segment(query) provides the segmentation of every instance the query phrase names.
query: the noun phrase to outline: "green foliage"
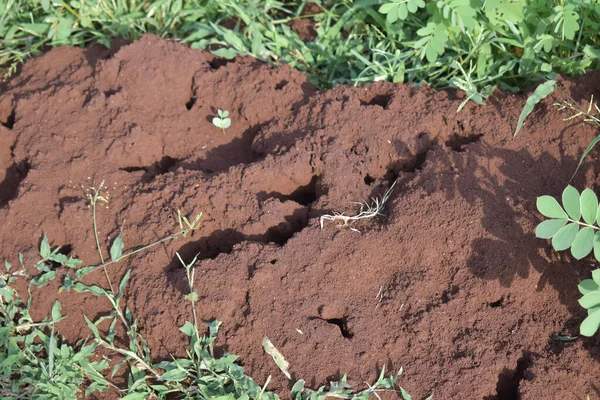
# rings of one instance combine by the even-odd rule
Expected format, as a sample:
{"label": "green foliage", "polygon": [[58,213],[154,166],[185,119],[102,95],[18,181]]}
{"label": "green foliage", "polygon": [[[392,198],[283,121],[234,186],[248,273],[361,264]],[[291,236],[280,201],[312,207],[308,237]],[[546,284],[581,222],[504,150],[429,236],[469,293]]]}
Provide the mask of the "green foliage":
{"label": "green foliage", "polygon": [[[345,374],[339,382],[330,382],[329,388],[322,386],[318,389],[313,391],[304,387],[305,381],[300,379],[293,385],[291,395],[294,400],[324,400],[328,398],[336,398],[358,400],[367,400],[373,396],[380,398],[377,392],[396,391],[401,395],[403,400],[412,400],[412,396],[407,391],[401,387],[396,390],[396,381],[404,371],[401,369],[395,374],[385,377],[385,369],[383,367],[377,380],[368,389],[358,392],[354,392],[351,385],[348,384],[346,375]],[[432,400],[434,395],[430,395],[424,400]]]}
{"label": "green foliage", "polygon": [[225,111],[218,109],[218,117],[214,117],[212,120],[213,125],[222,130],[224,134],[226,129],[231,126],[231,119],[227,117],[229,116],[229,111],[225,110]]}
{"label": "green foliage", "polygon": [[[99,372],[109,366],[106,360],[92,362],[91,358],[96,349],[96,345],[81,343],[74,346],[63,343],[55,328],[55,324],[64,318],[61,314],[60,302],[56,301],[51,311],[51,316],[37,322],[32,320],[29,310],[29,302],[23,302],[11,285],[19,277],[27,277],[24,271],[11,272],[11,265],[5,261],[5,272],[0,273],[0,399],[74,399],[80,397],[76,395],[82,392],[81,386],[87,379],[89,382],[88,391],[103,390],[109,385]],[[50,254],[46,239],[41,251],[46,255]]]}
{"label": "green foliage", "polygon": [[597,331],[600,326],[600,269],[597,269],[592,272],[593,279],[588,279],[581,282],[578,288],[583,297],[579,299],[580,305],[586,309],[588,313],[587,318],[582,323],[580,327],[580,333],[584,336],[593,336]]}
{"label": "green foliage", "polygon": [[[593,251],[595,259],[600,261],[600,215],[598,198],[592,190],[586,189],[580,194],[575,188],[569,185],[562,193],[562,206],[552,196],[542,196],[537,199],[537,207],[539,212],[549,219],[540,223],[536,229],[536,236],[545,239],[552,239],[552,245],[556,251],[571,249],[571,254],[577,259],[582,259]],[[584,280],[578,287],[583,296],[579,301],[580,305],[588,310],[588,317],[581,323],[580,332],[583,336],[593,336],[600,326],[600,268],[592,272],[593,279]]]}
{"label": "green foliage", "polygon": [[549,80],[539,85],[535,90],[528,98],[524,107],[520,114],[516,128],[513,136],[516,136],[521,129],[525,119],[527,118],[537,104],[544,99],[549,95],[555,91],[556,87],[556,80]]}
{"label": "green foliage", "polygon": [[[382,0],[314,0],[320,11],[305,15],[307,1],[239,0],[153,0],[145,2],[74,0],[69,2],[14,0],[0,3],[1,63],[12,65],[10,72],[15,70],[16,64],[32,54],[39,54],[44,46],[83,45],[96,42],[108,45],[113,37],[135,39],[147,32],[167,38],[175,38],[195,48],[209,50],[221,57],[231,58],[239,54],[248,54],[273,63],[286,63],[305,72],[317,87],[330,87],[338,83],[355,83],[377,80],[414,83],[427,82],[436,87],[453,86],[453,79],[464,75],[453,61],[467,71],[473,66],[472,88],[484,99],[495,86],[511,89],[521,89],[546,78],[551,73],[579,74],[598,66],[600,8],[595,2],[575,0],[558,1],[496,0]],[[317,36],[305,43],[290,26],[290,21],[312,18]]]}
{"label": "green foliage", "polygon": [[600,261],[600,232],[594,232],[599,230],[597,218],[599,209],[597,196],[591,189],[585,189],[581,194],[573,187],[569,185],[562,193],[562,207],[552,196],[542,196],[537,199],[537,207],[539,212],[550,219],[539,224],[536,229],[536,237],[546,239],[552,239],[552,245],[556,251],[571,249],[571,254],[577,259],[582,259],[594,251],[596,258]]}

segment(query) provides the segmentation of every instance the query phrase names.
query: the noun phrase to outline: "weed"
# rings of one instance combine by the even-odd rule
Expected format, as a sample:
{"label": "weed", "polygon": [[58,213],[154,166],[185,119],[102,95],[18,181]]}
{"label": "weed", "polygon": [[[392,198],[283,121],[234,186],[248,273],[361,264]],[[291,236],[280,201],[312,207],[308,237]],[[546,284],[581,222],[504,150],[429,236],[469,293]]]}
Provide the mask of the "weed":
{"label": "weed", "polygon": [[333,215],[329,214],[322,215],[320,218],[320,226],[322,230],[324,226],[324,221],[328,220],[331,221],[341,221],[340,227],[347,226],[353,231],[360,232],[359,230],[353,227],[353,224],[360,220],[369,219],[382,214],[383,209],[391,194],[396,183],[395,181],[384,193],[381,198],[372,198],[370,204],[366,202],[362,203],[354,203],[361,205],[358,214],[349,216],[336,212]]}
{"label": "weed", "polygon": [[[600,262],[600,210],[597,196],[592,190],[586,189],[580,194],[575,188],[569,185],[562,193],[562,206],[552,196],[542,196],[537,199],[537,207],[539,212],[549,219],[540,223],[536,228],[536,237],[546,239],[552,239],[552,245],[555,250],[560,251],[570,249],[573,257],[581,260],[593,251],[596,259]],[[580,305],[588,310],[588,317],[581,323],[580,332],[583,336],[593,336],[600,326],[600,269],[596,269],[592,274],[593,279],[584,280],[578,287],[583,296],[579,301]]]}
{"label": "weed", "polygon": [[[167,38],[173,38],[198,49],[206,49],[221,57],[232,58],[238,55],[249,55],[276,64],[286,63],[306,73],[312,83],[322,88],[341,83],[356,83],[379,80],[412,83],[428,83],[436,87],[460,86],[459,78],[466,82],[471,99],[485,98],[494,86],[515,90],[525,88],[555,73],[578,74],[597,67],[599,58],[597,27],[599,19],[595,3],[573,0],[537,2],[522,0],[477,1],[445,0],[430,2],[415,0],[313,1],[318,10],[309,14],[304,11],[308,1],[235,0],[153,0],[145,2],[120,2],[81,0],[66,2],[12,0],[0,5],[0,63],[8,65],[8,75],[16,70],[16,65],[32,55],[39,54],[45,46],[101,44],[108,46],[113,37],[135,39],[148,32]],[[311,19],[315,28],[315,39],[304,42],[288,23],[300,19]],[[464,76],[472,67],[472,76],[468,83]]]}
{"label": "weed", "polygon": [[213,125],[222,130],[223,134],[225,133],[225,129],[229,128],[231,124],[231,119],[227,117],[229,116],[229,111],[225,110],[225,111],[218,109],[218,117],[214,117],[212,120]]}
{"label": "weed", "polygon": [[[51,266],[58,265],[73,269],[80,265],[81,261],[60,253],[60,246],[52,250],[46,235],[40,243],[40,259],[35,266],[42,273],[30,278],[19,253],[20,270],[13,271],[11,264],[5,260],[5,272],[0,275],[0,398],[74,399],[86,383],[85,396],[97,391],[105,391],[110,387],[121,392],[124,399],[177,398],[278,399],[277,395],[266,390],[270,377],[262,388],[246,374],[243,368],[235,363],[237,357],[227,353],[215,359],[213,347],[221,322],[217,321],[207,322],[208,334],[203,336],[195,308],[199,297],[194,288],[196,257],[188,264],[176,253],[186,272],[189,291],[184,298],[191,303],[192,322],[188,321],[179,329],[191,340],[186,357],[153,363],[151,352],[129,308],[121,304],[131,276],[131,268],[126,271],[116,288],[108,290],[96,285],[85,284],[80,280],[88,273],[124,259],[138,252],[197,229],[201,214],[191,221],[178,211],[178,221],[181,230],[156,242],[123,254],[123,234],[117,236],[110,248],[111,261],[104,258],[97,239],[96,244],[103,264],[97,266],[77,268],[75,279],[67,273],[62,289],[84,292],[108,299],[114,311],[93,321],[84,314],[84,319],[93,336],[92,342],[81,342],[73,346],[63,343],[55,326],[63,317],[58,300],[52,308],[51,317],[35,323],[29,315],[31,292],[27,302],[21,301],[11,285],[18,278],[30,279],[30,286],[43,286],[57,275]],[[366,390],[354,393],[345,376],[338,382],[331,382],[328,389],[324,386],[314,391],[306,388],[303,380],[297,381],[292,390],[292,397],[297,400],[322,399],[330,396],[349,399],[366,399],[382,391],[395,390],[395,381],[402,371],[386,378],[383,370],[378,380]],[[107,374],[108,360],[91,361],[99,345],[121,356],[122,360]],[[263,345],[287,377],[292,378],[287,370],[289,364],[266,337]],[[102,195],[103,184],[89,190],[92,211],[99,200],[108,204],[108,196]],[[127,370],[127,389],[119,388],[109,382],[125,366]],[[116,324],[120,321],[125,329],[125,338],[116,339]],[[403,388],[398,389],[405,400],[412,399]],[[101,333],[98,325],[108,322],[108,328]],[[390,195],[387,191],[380,203],[384,203]],[[95,213],[91,213],[96,228]],[[127,346],[118,345],[124,341]]]}

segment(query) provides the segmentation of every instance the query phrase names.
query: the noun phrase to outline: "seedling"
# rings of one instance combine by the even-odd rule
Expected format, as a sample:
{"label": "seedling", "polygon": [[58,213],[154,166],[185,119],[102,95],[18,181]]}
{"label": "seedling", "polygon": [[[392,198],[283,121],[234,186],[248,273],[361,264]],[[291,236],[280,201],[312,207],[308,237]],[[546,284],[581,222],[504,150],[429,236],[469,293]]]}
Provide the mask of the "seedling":
{"label": "seedling", "polygon": [[334,212],[333,215],[327,214],[320,216],[320,223],[321,229],[323,229],[325,220],[336,221],[340,221],[341,223],[337,225],[341,227],[348,226],[352,231],[361,232],[352,226],[356,222],[363,219],[369,219],[382,214],[385,203],[387,202],[396,183],[395,181],[391,187],[386,190],[381,198],[372,198],[370,204],[366,202],[360,203],[354,203],[361,205],[358,214],[350,216],[345,215],[342,213]]}
{"label": "seedling", "polygon": [[227,117],[229,116],[229,111],[225,110],[218,109],[218,117],[214,117],[212,121],[213,125],[214,125],[222,130],[223,134],[225,133],[225,129],[227,129],[231,124],[231,119]]}

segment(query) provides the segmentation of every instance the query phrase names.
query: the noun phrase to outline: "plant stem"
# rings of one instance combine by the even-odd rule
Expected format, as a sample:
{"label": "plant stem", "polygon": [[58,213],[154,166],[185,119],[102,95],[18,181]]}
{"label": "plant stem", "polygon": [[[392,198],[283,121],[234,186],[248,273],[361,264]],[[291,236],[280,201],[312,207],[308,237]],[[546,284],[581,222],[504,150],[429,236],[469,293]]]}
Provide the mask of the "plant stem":
{"label": "plant stem", "polygon": [[155,246],[162,243],[176,238],[181,235],[187,234],[189,232],[194,229],[184,229],[171,235],[161,239],[155,242],[141,247],[135,250],[130,251],[130,252],[123,255],[117,259],[113,260],[94,266],[94,269],[90,271],[90,273],[102,268],[106,271],[105,267],[129,257],[134,255],[140,252]]}
{"label": "plant stem", "polygon": [[599,227],[585,223],[578,221],[576,221],[570,218],[567,218],[568,221],[573,223],[577,223],[578,224],[586,227],[590,227],[596,230],[600,230],[600,227]]}
{"label": "plant stem", "polygon": [[110,290],[113,294],[115,293],[109,276],[105,267],[104,268],[105,262],[99,240],[97,224],[96,209],[96,203],[98,199],[98,193],[101,189],[103,185],[103,181],[97,190],[94,191],[93,200],[91,197],[91,203],[93,218],[93,225],[94,235],[98,252],[100,257],[101,263],[103,267],[104,273],[108,283]]}

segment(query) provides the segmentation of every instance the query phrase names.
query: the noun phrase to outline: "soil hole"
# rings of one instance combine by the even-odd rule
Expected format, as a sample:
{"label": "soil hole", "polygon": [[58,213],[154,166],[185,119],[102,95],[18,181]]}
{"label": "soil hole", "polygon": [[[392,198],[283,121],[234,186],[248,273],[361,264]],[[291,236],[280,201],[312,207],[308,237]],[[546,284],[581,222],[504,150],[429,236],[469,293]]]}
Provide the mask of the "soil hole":
{"label": "soil hole", "polygon": [[276,84],[275,89],[276,90],[280,90],[284,88],[289,82],[287,80],[283,80]]}
{"label": "soil hole", "polygon": [[1,124],[8,129],[11,130],[13,129],[16,118],[16,112],[14,108],[13,108],[11,112],[7,118],[6,121],[2,122]]}
{"label": "soil hole", "polygon": [[376,105],[381,107],[386,110],[388,106],[391,101],[392,97],[391,95],[385,94],[381,94],[375,96],[369,100],[368,101],[360,100],[361,105],[365,106],[369,105],[371,106]]}
{"label": "soil hole", "polygon": [[371,177],[368,173],[364,178],[364,183],[369,186],[375,181],[375,178]]}
{"label": "soil hole", "polygon": [[114,90],[109,90],[104,92],[104,95],[107,99],[113,96],[121,91],[121,90],[120,86],[118,89]]}
{"label": "soil hole", "polygon": [[347,317],[343,316],[342,318],[331,318],[327,319],[320,317],[309,317],[309,320],[316,319],[322,320],[330,324],[336,325],[338,326],[343,337],[347,339],[352,339],[354,335],[351,331],[348,326]]}
{"label": "soil hole", "polygon": [[309,206],[319,198],[320,194],[320,190],[318,186],[318,181],[319,177],[315,175],[307,185],[298,187],[298,188],[288,195],[277,192],[273,192],[267,193],[263,191],[256,194],[260,202],[270,198],[276,198],[283,202],[291,200],[303,206]]}
{"label": "soil hole", "polygon": [[501,298],[493,302],[488,303],[489,307],[494,308],[500,307],[503,306],[504,298],[504,296],[501,297]]}
{"label": "soil hole", "polygon": [[6,169],[5,179],[0,184],[0,208],[5,207],[10,201],[17,197],[20,183],[25,179],[30,169],[30,165],[27,160],[25,160],[18,163],[13,163],[10,167]]}
{"label": "soil hole", "polygon": [[153,180],[156,176],[164,174],[170,171],[180,160],[167,156],[165,156],[160,160],[154,163],[149,166],[136,166],[120,168],[120,169],[129,173],[142,171],[146,172],[142,176],[142,181],[149,182]]}
{"label": "soil hole", "polygon": [[207,63],[210,65],[211,69],[216,70],[228,64],[229,63],[234,61],[233,59],[231,60],[224,58],[219,57],[215,57],[215,58]]}
{"label": "soil hole", "polygon": [[525,377],[525,373],[532,363],[532,357],[530,352],[524,352],[522,357],[517,362],[517,367],[513,370],[505,368],[500,373],[496,389],[497,393],[496,396],[491,397],[487,400],[520,400],[519,389],[520,383]]}
{"label": "soil hole", "polygon": [[192,108],[196,102],[196,98],[195,97],[191,97],[188,102],[185,103],[185,106],[188,111],[192,109]]}
{"label": "soil hole", "polygon": [[453,151],[460,152],[464,151],[463,147],[469,144],[478,142],[484,134],[476,134],[465,136],[461,136],[454,134],[445,142],[446,146],[451,148]]}

